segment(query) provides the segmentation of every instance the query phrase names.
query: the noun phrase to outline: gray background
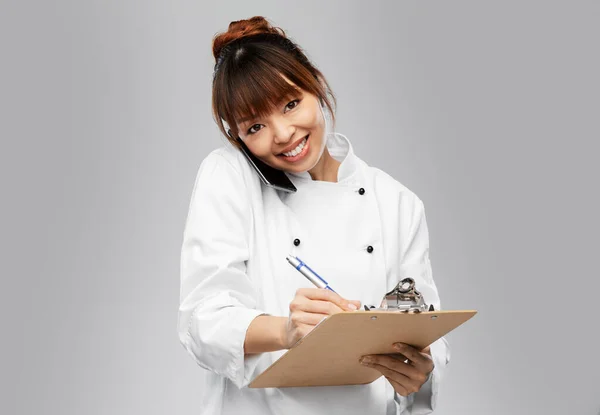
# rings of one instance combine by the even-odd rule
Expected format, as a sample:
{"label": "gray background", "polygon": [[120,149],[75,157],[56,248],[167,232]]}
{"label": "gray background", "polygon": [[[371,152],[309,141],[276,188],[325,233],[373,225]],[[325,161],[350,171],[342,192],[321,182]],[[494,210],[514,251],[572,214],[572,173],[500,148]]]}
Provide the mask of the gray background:
{"label": "gray background", "polygon": [[236,1],[213,6],[199,1],[23,1],[3,1],[0,13],[0,87],[2,283],[1,295],[2,351],[0,412],[8,414],[145,414],[200,413],[198,368],[178,342],[176,327],[179,287],[179,257],[183,227],[196,171],[202,159],[222,142],[210,114],[211,38],[231,21],[264,14],[296,40],[328,78],[339,100],[338,131],[348,135],[360,157],[394,176],[424,199],[430,229],[432,265],[444,308],[478,308],[479,315],[449,336],[453,357],[440,393],[438,414],[599,414],[600,380],[598,313],[598,150],[600,5],[595,1],[309,2]]}

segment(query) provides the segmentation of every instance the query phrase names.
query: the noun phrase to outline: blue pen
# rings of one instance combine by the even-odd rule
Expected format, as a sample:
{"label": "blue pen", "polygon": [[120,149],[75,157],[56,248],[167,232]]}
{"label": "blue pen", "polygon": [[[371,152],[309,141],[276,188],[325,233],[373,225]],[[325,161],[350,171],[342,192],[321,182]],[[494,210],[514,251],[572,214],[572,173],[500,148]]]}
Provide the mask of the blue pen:
{"label": "blue pen", "polygon": [[318,288],[323,288],[335,292],[328,284],[328,283],[309,267],[303,261],[298,258],[291,255],[288,255],[286,258],[289,263],[301,273]]}

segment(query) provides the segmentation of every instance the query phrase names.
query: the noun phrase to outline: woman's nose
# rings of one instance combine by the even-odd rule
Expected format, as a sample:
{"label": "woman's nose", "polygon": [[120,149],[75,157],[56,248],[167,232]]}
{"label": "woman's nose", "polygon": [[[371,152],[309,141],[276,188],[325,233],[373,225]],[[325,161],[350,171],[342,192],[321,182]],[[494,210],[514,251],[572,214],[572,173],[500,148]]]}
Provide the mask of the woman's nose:
{"label": "woman's nose", "polygon": [[273,132],[274,136],[273,138],[275,143],[280,144],[284,144],[290,141],[294,134],[295,128],[284,120],[280,120],[282,121],[277,121],[273,122],[272,127]]}

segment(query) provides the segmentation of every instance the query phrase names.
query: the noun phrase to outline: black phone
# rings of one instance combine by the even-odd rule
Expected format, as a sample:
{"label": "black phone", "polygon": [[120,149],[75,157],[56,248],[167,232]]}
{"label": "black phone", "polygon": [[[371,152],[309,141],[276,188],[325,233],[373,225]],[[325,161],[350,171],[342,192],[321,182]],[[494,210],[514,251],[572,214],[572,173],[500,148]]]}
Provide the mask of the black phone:
{"label": "black phone", "polygon": [[252,154],[245,144],[239,136],[235,138],[240,144],[242,152],[250,163],[259,176],[262,182],[267,186],[280,190],[292,193],[297,191],[297,189],[292,182],[282,170],[275,169],[262,161]]}

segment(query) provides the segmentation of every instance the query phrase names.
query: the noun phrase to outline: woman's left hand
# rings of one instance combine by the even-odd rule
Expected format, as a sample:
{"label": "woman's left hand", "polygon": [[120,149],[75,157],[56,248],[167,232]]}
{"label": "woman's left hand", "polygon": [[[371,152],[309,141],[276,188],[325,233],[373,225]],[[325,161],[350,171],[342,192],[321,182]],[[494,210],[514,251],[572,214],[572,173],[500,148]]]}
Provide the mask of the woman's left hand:
{"label": "woman's left hand", "polygon": [[[429,374],[433,371],[434,365],[429,346],[420,351],[414,347],[401,343],[397,343],[393,346],[401,356],[397,358],[389,355],[368,355],[361,357],[360,363],[379,371],[390,383],[398,394],[405,397],[412,393],[419,391],[428,378]],[[407,358],[409,362],[404,362]]]}

